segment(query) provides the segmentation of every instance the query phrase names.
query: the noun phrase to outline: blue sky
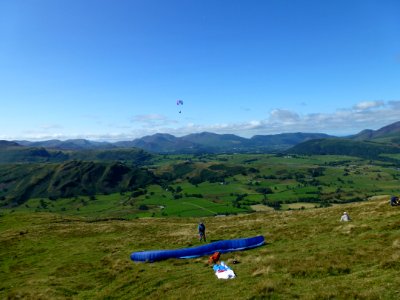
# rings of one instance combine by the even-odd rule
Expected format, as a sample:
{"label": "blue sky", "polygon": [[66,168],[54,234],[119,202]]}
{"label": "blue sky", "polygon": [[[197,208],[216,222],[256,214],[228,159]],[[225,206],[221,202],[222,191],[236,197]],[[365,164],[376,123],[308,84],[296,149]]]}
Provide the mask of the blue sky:
{"label": "blue sky", "polygon": [[[356,133],[363,129],[376,129],[400,120],[400,0],[309,1],[291,0],[170,0],[166,1],[144,0],[119,1],[103,0],[3,0],[0,4],[0,139],[25,139],[32,140],[82,138],[114,141],[131,139],[160,132],[178,136],[205,131],[236,134],[247,138],[257,134],[274,134],[286,132],[320,132],[339,135]],[[176,104],[177,98],[185,102],[180,108]]]}

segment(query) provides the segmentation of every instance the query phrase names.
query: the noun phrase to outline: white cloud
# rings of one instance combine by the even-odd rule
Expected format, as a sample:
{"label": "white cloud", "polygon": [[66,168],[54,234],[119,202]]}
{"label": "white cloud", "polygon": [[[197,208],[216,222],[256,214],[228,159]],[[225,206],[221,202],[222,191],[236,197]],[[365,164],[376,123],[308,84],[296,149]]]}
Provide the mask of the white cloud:
{"label": "white cloud", "polygon": [[160,114],[147,114],[145,115],[136,115],[131,118],[131,122],[137,123],[141,124],[145,126],[163,126],[176,123],[176,121],[172,120],[165,116]]}
{"label": "white cloud", "polygon": [[[354,134],[364,129],[378,129],[389,124],[400,121],[400,101],[389,101],[386,106],[385,101],[365,101],[346,109],[337,110],[331,113],[312,113],[301,115],[296,112],[285,109],[273,109],[265,120],[254,120],[247,122],[217,125],[197,127],[198,130],[211,131],[218,133],[232,133],[249,137],[256,134],[275,134],[287,132],[317,132],[335,135],[345,135]],[[191,129],[195,129],[192,125]]]}
{"label": "white cloud", "polygon": [[364,101],[359,103],[354,106],[354,109],[360,111],[376,108],[383,106],[384,106],[384,102],[382,101]]}
{"label": "white cloud", "polygon": [[233,123],[204,124],[189,122],[185,125],[160,114],[137,115],[132,118],[130,126],[111,126],[103,134],[100,127],[91,132],[67,133],[58,125],[44,125],[33,131],[25,131],[18,137],[9,137],[0,135],[0,139],[26,139],[33,140],[83,138],[95,140],[113,141],[130,140],[157,133],[167,133],[179,136],[206,131],[210,132],[235,134],[246,137],[250,137],[254,135],[275,134],[289,132],[302,132],[325,133],[335,135],[345,135],[354,134],[364,129],[377,129],[400,120],[400,101],[396,100],[386,101],[365,101],[349,107],[328,113],[315,113],[301,114],[287,109],[277,108],[271,111],[264,119]]}
{"label": "white cloud", "polygon": [[269,120],[273,122],[288,124],[290,124],[298,122],[300,119],[299,115],[297,113],[284,109],[275,109],[271,111]]}
{"label": "white cloud", "polygon": [[57,124],[43,124],[39,126],[39,128],[46,131],[50,131],[56,129],[62,129],[63,127],[61,125]]}

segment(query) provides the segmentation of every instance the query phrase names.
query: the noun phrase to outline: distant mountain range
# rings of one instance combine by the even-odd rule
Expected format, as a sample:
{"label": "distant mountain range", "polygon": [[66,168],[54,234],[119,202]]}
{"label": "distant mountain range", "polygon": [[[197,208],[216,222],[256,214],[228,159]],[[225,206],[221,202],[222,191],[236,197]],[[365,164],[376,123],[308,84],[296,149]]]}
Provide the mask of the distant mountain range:
{"label": "distant mountain range", "polygon": [[42,147],[47,149],[68,150],[85,150],[106,149],[110,149],[117,148],[112,143],[104,142],[91,141],[84,139],[71,139],[63,141],[55,139],[51,140],[41,141],[34,142],[28,141],[13,141],[23,146],[36,147]]}
{"label": "distant mountain range", "polygon": [[150,152],[161,153],[228,153],[259,152],[263,153],[268,152],[274,152],[287,149],[301,142],[318,138],[327,138],[331,136],[318,133],[294,133],[271,135],[263,135],[255,136],[249,139],[230,134],[218,134],[207,132],[202,132],[179,137],[167,134],[157,134],[145,137],[128,142],[118,142],[114,144],[120,147],[135,147],[143,149]]}
{"label": "distant mountain range", "polygon": [[250,138],[245,138],[230,134],[218,134],[207,132],[202,132],[179,137],[168,134],[159,133],[129,141],[121,141],[113,143],[107,142],[98,142],[81,139],[72,139],[63,141],[59,140],[50,140],[33,142],[29,141],[0,141],[0,148],[15,146],[38,147],[54,150],[107,150],[121,148],[139,148],[152,153],[220,153],[249,152],[273,152],[285,150],[297,144],[308,140],[333,137],[329,135],[321,133],[287,133],[272,135],[257,135]]}
{"label": "distant mountain range", "polygon": [[[172,135],[163,133],[159,133],[128,141],[121,141],[113,143],[109,142],[100,142],[81,139],[36,141],[38,142],[24,141],[0,141],[0,149],[22,146],[32,148],[44,148],[47,150],[56,150],[60,151],[71,150],[98,150],[102,151],[113,150],[124,148],[139,148],[148,152],[169,154],[178,153],[261,153],[282,152],[296,146],[293,151],[302,148],[301,152],[305,152],[308,146],[315,149],[315,145],[322,142],[326,144],[326,139],[332,139],[340,143],[344,141],[352,141],[356,143],[366,141],[383,144],[397,148],[400,144],[400,121],[375,130],[366,129],[357,134],[343,138],[338,137],[321,133],[286,133],[271,135],[256,135],[250,138],[245,138],[230,134],[219,134],[207,132],[195,133],[180,137],[176,137]],[[335,143],[331,140],[329,144]]]}

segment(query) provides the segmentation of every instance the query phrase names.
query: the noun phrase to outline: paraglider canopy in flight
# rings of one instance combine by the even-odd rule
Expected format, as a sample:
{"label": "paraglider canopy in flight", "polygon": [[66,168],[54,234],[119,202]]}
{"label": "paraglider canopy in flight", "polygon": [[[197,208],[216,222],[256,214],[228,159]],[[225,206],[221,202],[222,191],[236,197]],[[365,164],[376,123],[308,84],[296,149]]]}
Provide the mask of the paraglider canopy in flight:
{"label": "paraglider canopy in flight", "polygon": [[[183,105],[183,100],[178,99],[176,103],[178,105],[176,106]],[[181,113],[181,110],[179,110],[179,113]]]}

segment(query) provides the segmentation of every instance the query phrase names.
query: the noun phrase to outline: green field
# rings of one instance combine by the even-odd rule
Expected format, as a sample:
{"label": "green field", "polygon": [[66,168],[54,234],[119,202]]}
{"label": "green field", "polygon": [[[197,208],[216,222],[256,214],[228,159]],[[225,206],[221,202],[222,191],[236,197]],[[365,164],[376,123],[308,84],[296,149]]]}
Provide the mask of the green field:
{"label": "green field", "polygon": [[[398,299],[400,295],[400,280],[398,275],[400,270],[400,208],[388,206],[388,195],[370,201],[332,206],[327,208],[264,212],[223,217],[203,217],[207,230],[209,240],[228,239],[264,235],[267,245],[251,250],[224,254],[220,257],[235,271],[237,278],[228,281],[218,280],[207,262],[208,257],[189,259],[171,259],[155,263],[135,263],[130,260],[130,253],[134,251],[161,249],[174,249],[199,245],[196,234],[198,218],[145,218],[126,220],[97,219],[67,216],[56,213],[41,212],[37,213],[23,212],[8,213],[0,215],[0,299],[7,299]],[[348,211],[353,220],[348,223],[338,222],[344,209]]]}
{"label": "green field", "polygon": [[133,190],[115,193],[52,199],[45,197],[30,199],[19,206],[11,208],[13,211],[54,212],[64,215],[83,216],[93,218],[118,218],[131,219],[139,217],[199,217],[236,214],[253,212],[254,205],[266,205],[275,209],[301,209],[305,205],[296,206],[295,203],[309,203],[308,207],[318,207],[344,203],[364,201],[373,196],[399,194],[400,169],[392,165],[380,162],[345,156],[292,156],[236,154],[237,155],[205,155],[201,156],[179,155],[170,155],[158,156],[146,167],[155,174],[159,181]]}
{"label": "green field", "polygon": [[[0,213],[0,299],[284,299],[396,299],[400,297],[399,261],[400,239],[400,209],[387,205],[390,195],[399,195],[400,170],[397,166],[382,162],[342,156],[293,156],[236,154],[195,156],[187,155],[156,156],[145,168],[153,172],[154,182],[119,192],[67,197],[39,197],[29,199],[18,206],[3,208]],[[228,281],[218,280],[207,263],[207,257],[183,260],[172,259],[151,264],[131,262],[129,256],[132,251],[163,249],[175,249],[199,245],[197,237],[197,223],[201,218],[206,224],[209,241],[264,235],[267,242],[265,246],[247,251],[224,254],[222,258],[238,274],[236,279]],[[345,209],[353,219],[350,223],[340,223],[339,219]],[[21,181],[35,183],[35,177]],[[18,170],[23,171],[23,166],[18,166]],[[240,263],[233,265],[234,259]]]}

